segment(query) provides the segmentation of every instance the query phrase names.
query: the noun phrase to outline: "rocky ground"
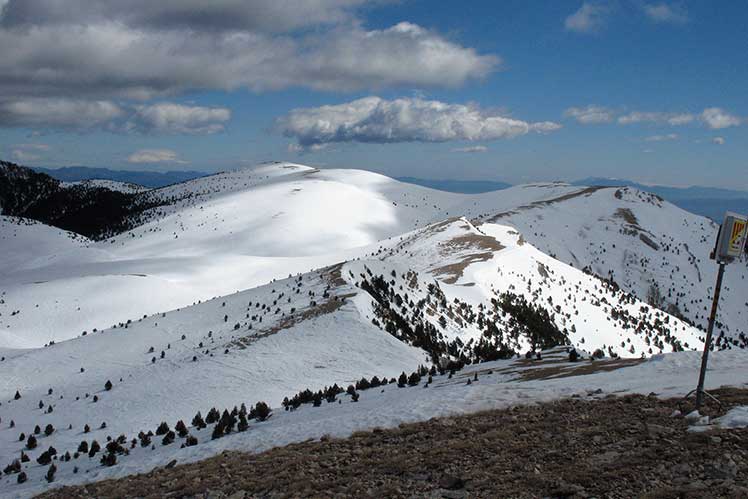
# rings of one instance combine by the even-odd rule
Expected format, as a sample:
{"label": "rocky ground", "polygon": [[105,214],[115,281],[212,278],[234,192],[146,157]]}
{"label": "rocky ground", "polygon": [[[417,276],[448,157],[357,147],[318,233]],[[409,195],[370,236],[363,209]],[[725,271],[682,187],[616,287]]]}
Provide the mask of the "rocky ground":
{"label": "rocky ground", "polygon": [[[620,397],[596,395],[588,399],[574,398],[547,404],[485,412],[461,417],[442,418],[392,429],[358,433],[346,439],[322,439],[277,448],[260,454],[226,453],[201,462],[157,469],[147,474],[54,490],[42,495],[47,498],[120,497],[279,498],[283,497],[526,498],[542,497],[567,498],[601,497],[620,498],[642,497],[661,498],[748,497],[748,430],[717,430],[701,433],[688,432],[686,419],[672,415],[675,410],[690,411],[690,404],[678,399],[661,400],[653,396],[632,396]],[[748,405],[748,390],[723,389],[716,392],[725,407],[706,410],[715,416],[735,405]]]}

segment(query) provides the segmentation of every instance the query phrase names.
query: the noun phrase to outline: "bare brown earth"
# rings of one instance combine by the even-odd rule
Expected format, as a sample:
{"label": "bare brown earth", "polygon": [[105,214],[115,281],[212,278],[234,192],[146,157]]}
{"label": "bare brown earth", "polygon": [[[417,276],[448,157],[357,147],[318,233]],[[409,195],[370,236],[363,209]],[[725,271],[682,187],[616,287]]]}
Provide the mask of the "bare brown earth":
{"label": "bare brown earth", "polygon": [[[673,410],[690,411],[690,404],[678,399],[662,400],[652,396],[608,396],[598,399],[573,398],[547,404],[484,412],[460,417],[441,418],[391,429],[357,433],[346,439],[323,439],[276,448],[257,455],[228,452],[202,462],[154,470],[150,473],[76,487],[66,487],[45,493],[46,498],[110,497],[271,498],[299,497],[508,498],[685,498],[748,497],[748,429],[697,433],[687,432],[688,423],[681,417],[672,417]],[[725,407],[709,409],[714,416],[735,405],[748,403],[748,390],[722,389],[715,392]]]}

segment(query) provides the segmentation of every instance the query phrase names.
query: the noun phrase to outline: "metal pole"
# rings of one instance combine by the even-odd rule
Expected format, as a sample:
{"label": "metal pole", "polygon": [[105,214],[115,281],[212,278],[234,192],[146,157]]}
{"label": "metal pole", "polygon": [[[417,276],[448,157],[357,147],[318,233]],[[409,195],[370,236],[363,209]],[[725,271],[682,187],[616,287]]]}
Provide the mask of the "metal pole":
{"label": "metal pole", "polygon": [[704,347],[698,384],[696,391],[696,410],[700,409],[703,401],[704,391],[704,385],[709,353],[712,340],[712,335],[718,306],[721,288],[725,267],[725,263],[720,262],[714,294],[712,307],[709,319],[706,338]]}

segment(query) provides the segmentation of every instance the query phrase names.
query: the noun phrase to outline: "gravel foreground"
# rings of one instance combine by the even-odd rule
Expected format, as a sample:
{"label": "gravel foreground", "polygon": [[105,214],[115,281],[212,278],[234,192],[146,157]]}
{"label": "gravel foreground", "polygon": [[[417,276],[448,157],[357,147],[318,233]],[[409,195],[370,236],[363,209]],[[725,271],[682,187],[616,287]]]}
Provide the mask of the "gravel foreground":
{"label": "gravel foreground", "polygon": [[[243,499],[299,497],[446,498],[677,498],[748,497],[748,429],[687,432],[688,424],[683,417],[672,417],[673,410],[690,411],[693,404],[680,399],[660,400],[653,396],[606,397],[598,400],[568,399],[546,404],[491,411],[400,426],[394,429],[357,433],[346,439],[324,439],[285,446],[257,454],[227,452],[201,462],[156,469],[146,474],[51,490],[40,498],[114,497]],[[748,405],[748,390],[722,389],[714,392],[724,404],[724,408],[708,407],[704,412],[716,417],[735,405]]]}

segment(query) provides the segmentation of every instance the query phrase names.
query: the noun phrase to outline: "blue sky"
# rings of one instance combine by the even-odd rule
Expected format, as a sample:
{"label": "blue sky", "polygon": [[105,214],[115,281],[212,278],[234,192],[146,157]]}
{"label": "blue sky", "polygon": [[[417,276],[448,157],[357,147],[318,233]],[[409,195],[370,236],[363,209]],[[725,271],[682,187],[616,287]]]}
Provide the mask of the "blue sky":
{"label": "blue sky", "polygon": [[516,183],[540,180],[571,180],[589,176],[623,177],[647,183],[720,186],[748,190],[748,98],[748,6],[745,2],[573,1],[433,1],[365,2],[361,0],[313,0],[303,5],[272,0],[216,1],[211,12],[196,15],[190,1],[167,0],[152,8],[141,0],[127,2],[72,0],[59,10],[53,0],[1,0],[0,46],[8,47],[0,71],[6,76],[0,84],[0,158],[40,166],[88,165],[124,169],[190,169],[214,171],[270,160],[289,160],[326,167],[364,168],[394,176],[501,180]]}

